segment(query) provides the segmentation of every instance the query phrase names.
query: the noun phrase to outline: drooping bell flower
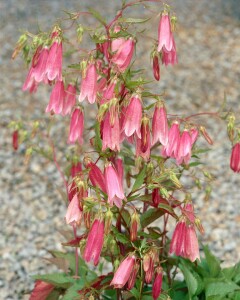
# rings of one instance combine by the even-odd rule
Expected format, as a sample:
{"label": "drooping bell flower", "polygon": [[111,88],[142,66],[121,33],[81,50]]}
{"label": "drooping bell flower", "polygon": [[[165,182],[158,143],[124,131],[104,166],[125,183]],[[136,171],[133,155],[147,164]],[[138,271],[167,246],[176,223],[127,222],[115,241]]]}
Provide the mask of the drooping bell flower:
{"label": "drooping bell flower", "polygon": [[168,141],[167,145],[163,147],[163,148],[165,152],[166,156],[176,158],[177,156],[179,144],[180,138],[180,134],[179,125],[178,121],[175,121],[172,125],[169,131],[168,137]]}
{"label": "drooping bell flower", "polygon": [[180,256],[187,258],[193,262],[197,259],[201,260],[200,259],[198,241],[195,229],[193,224],[189,223],[187,223],[186,219],[182,218],[177,224],[175,229],[173,235],[170,246],[170,253],[175,253],[175,255]]}
{"label": "drooping bell flower", "polygon": [[171,28],[171,24],[169,14],[167,13],[163,13],[161,16],[158,28],[158,46],[157,50],[160,52],[163,48],[167,51],[169,52],[172,50],[173,46],[173,42],[174,40]]}
{"label": "drooping bell flower", "polygon": [[127,286],[128,290],[130,290],[134,287],[138,273],[140,266],[139,262],[136,261],[133,268],[129,278],[127,282]]}
{"label": "drooping bell flower", "polygon": [[105,178],[102,172],[97,165],[92,162],[89,162],[86,167],[90,169],[89,174],[89,178],[93,186],[96,187],[100,188],[104,193],[107,193],[105,182]]}
{"label": "drooping bell flower", "polygon": [[156,104],[153,116],[152,125],[152,145],[153,145],[159,141],[163,146],[166,146],[168,143],[168,133],[169,131],[168,126],[168,122],[167,117],[166,110],[165,106],[161,103],[160,102]]}
{"label": "drooping bell flower", "polygon": [[232,149],[230,162],[230,166],[233,171],[237,173],[240,173],[240,142],[239,142],[235,144]]}
{"label": "drooping bell flower", "polygon": [[183,208],[181,209],[184,216],[185,215],[190,222],[193,223],[195,222],[195,217],[193,204],[190,202],[186,202],[188,203],[185,203]]}
{"label": "drooping bell flower", "polygon": [[96,67],[94,63],[89,63],[86,69],[83,73],[86,76],[83,76],[81,84],[80,91],[79,101],[82,102],[86,97],[91,105],[92,104],[96,101],[97,87],[97,74]]}
{"label": "drooping bell flower", "polygon": [[73,178],[80,174],[82,171],[82,166],[80,162],[73,162],[71,168],[71,177]]}
{"label": "drooping bell flower", "polygon": [[109,148],[113,151],[120,151],[120,130],[119,121],[118,110],[117,105],[113,105],[110,109],[105,115],[104,119],[102,122],[101,132],[102,134],[102,149],[103,151]]}
{"label": "drooping bell flower", "polygon": [[46,66],[46,75],[48,79],[48,80],[53,81],[53,80],[62,81],[62,42],[59,36],[55,38],[53,33],[53,38],[54,40],[49,50],[48,58]]}
{"label": "drooping bell flower", "polygon": [[54,285],[51,284],[40,280],[37,280],[35,283],[34,288],[30,296],[29,300],[46,300],[49,295],[54,289]]}
{"label": "drooping bell flower", "polygon": [[191,141],[192,147],[196,141],[198,137],[198,130],[197,129],[193,127],[193,128],[190,129],[191,137]]}
{"label": "drooping bell flower", "polygon": [[100,219],[95,219],[89,232],[83,256],[84,260],[87,262],[93,261],[93,262],[95,266],[98,264],[103,245],[104,239],[104,221]]}
{"label": "drooping bell flower", "polygon": [[122,205],[122,200],[125,198],[122,185],[121,180],[118,175],[115,168],[113,167],[111,163],[105,166],[104,174],[106,187],[106,188],[108,196],[108,203],[113,206],[113,202],[119,209]]}
{"label": "drooping bell flower", "polygon": [[42,82],[43,81],[48,84],[48,80],[46,76],[46,65],[48,57],[48,48],[46,47],[39,46],[36,51],[32,59],[31,66],[23,86],[23,91],[28,90],[31,92],[29,93],[36,92],[38,83]]}
{"label": "drooping bell flower", "polygon": [[62,112],[64,100],[65,96],[64,85],[62,81],[57,81],[51,93],[50,98],[49,104],[47,106],[45,111],[57,114],[61,114]]}
{"label": "drooping bell flower", "polygon": [[129,279],[135,263],[136,259],[134,255],[129,255],[121,262],[116,272],[115,273],[113,278],[110,284],[114,286],[114,288],[121,288],[126,284]]}
{"label": "drooping bell flower", "polygon": [[[46,77],[47,67],[47,63],[48,59],[49,51],[47,47],[43,47],[37,58],[36,62],[33,61],[32,68],[33,66],[33,74],[35,81],[39,83],[44,81],[46,83],[48,82],[47,75]],[[34,58],[33,59],[34,61]]]}
{"label": "drooping bell flower", "polygon": [[153,64],[152,69],[153,67],[153,73],[154,77],[158,82],[160,79],[160,70],[159,59],[158,55],[154,55],[153,60]]}
{"label": "drooping bell flower", "polygon": [[137,136],[136,141],[136,156],[139,157],[139,156],[143,158],[146,162],[150,157],[151,141],[150,135],[150,131],[149,122],[150,122],[148,117],[144,116],[142,119],[141,126],[141,138],[140,140]]}
{"label": "drooping bell flower", "polygon": [[109,100],[114,98],[114,90],[117,82],[114,78],[109,84],[104,91],[103,96],[101,100],[101,104],[103,104],[109,101]]}
{"label": "drooping bell flower", "polygon": [[19,145],[18,140],[19,134],[18,130],[15,130],[12,134],[12,146],[15,151],[17,150]]}
{"label": "drooping bell flower", "polygon": [[141,139],[141,130],[142,110],[142,103],[140,97],[137,95],[133,95],[130,99],[129,105],[126,107],[125,111],[125,115],[121,129],[127,137],[131,137],[135,132],[139,139]]}
{"label": "drooping bell flower", "polygon": [[67,224],[72,225],[79,225],[81,221],[82,215],[82,211],[80,208],[80,203],[79,198],[77,193],[76,193],[70,202],[68,206],[67,211],[65,218]]}
{"label": "drooping bell flower", "polygon": [[[112,52],[116,52],[125,41],[126,40],[122,37],[118,37],[120,38],[113,39],[111,42],[111,50]],[[120,26],[115,26],[113,32],[114,30],[114,33],[120,32],[121,28]]]}
{"label": "drooping bell flower", "polygon": [[160,294],[161,294],[162,282],[163,275],[163,271],[162,267],[157,267],[155,272],[155,276],[152,289],[152,295],[154,300],[157,300]]}
{"label": "drooping bell flower", "polygon": [[120,45],[116,52],[113,56],[111,60],[113,63],[117,65],[118,69],[120,72],[124,72],[126,70],[130,63],[133,55],[134,49],[134,41],[130,38]]}
{"label": "drooping bell flower", "polygon": [[158,253],[156,249],[154,248],[151,249],[145,254],[143,258],[143,267],[145,274],[145,279],[146,283],[150,283],[152,280],[154,273],[154,264],[158,262]]}
{"label": "drooping bell flower", "polygon": [[188,164],[191,157],[192,140],[189,131],[186,129],[185,128],[179,140],[179,144],[177,153],[176,160],[177,164],[179,165],[183,163]]}
{"label": "drooping bell flower", "polygon": [[70,114],[73,108],[76,103],[76,89],[74,85],[69,84],[65,92],[65,96],[63,105],[62,114],[64,116]]}
{"label": "drooping bell flower", "polygon": [[76,108],[73,112],[71,117],[70,128],[68,139],[68,143],[70,144],[74,144],[77,140],[80,145],[83,143],[83,139],[84,121],[84,117],[82,109],[78,108]]}
{"label": "drooping bell flower", "polygon": [[162,50],[162,63],[167,66],[168,65],[170,64],[173,65],[178,63],[177,51],[176,50],[175,42],[173,40],[173,47],[171,51],[166,51],[164,47]]}
{"label": "drooping bell flower", "polygon": [[123,180],[124,172],[123,162],[121,158],[116,158],[112,161],[116,170],[121,183],[123,184]]}

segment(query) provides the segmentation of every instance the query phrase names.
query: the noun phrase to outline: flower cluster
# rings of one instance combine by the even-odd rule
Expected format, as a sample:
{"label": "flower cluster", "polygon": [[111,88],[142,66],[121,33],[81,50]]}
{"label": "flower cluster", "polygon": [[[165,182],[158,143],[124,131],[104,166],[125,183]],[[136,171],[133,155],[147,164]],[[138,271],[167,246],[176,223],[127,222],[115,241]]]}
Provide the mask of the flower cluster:
{"label": "flower cluster", "polygon": [[[203,234],[203,229],[199,220],[195,215],[192,200],[180,181],[183,173],[189,170],[197,142],[201,133],[208,142],[213,143],[202,124],[192,122],[191,117],[181,118],[167,113],[167,103],[161,94],[155,94],[148,90],[142,77],[136,78],[142,70],[133,70],[134,57],[138,40],[133,33],[129,32],[122,16],[123,10],[133,4],[127,4],[108,25],[95,13],[91,13],[104,25],[103,32],[97,31],[92,38],[95,45],[91,51],[83,51],[84,57],[80,63],[70,65],[71,72],[63,71],[63,43],[68,40],[59,26],[55,26],[51,34],[45,34],[33,42],[33,53],[28,74],[23,86],[24,91],[36,92],[39,83],[48,84],[52,89],[45,112],[69,118],[69,130],[67,142],[73,154],[66,156],[71,169],[67,172],[60,172],[65,184],[68,204],[65,216],[66,223],[72,227],[74,236],[66,245],[75,247],[76,264],[74,276],[78,277],[78,260],[79,252],[86,263],[93,262],[94,266],[98,265],[102,257],[113,263],[115,269],[114,273],[99,276],[92,284],[92,291],[88,285],[78,292],[85,298],[89,296],[90,291],[96,293],[106,286],[110,288],[131,290],[136,286],[141,286],[139,293],[143,293],[143,286],[151,285],[153,299],[157,300],[162,291],[162,283],[165,279],[165,272],[171,278],[171,271],[164,266],[171,253],[194,262],[200,259],[196,227]],[[157,39],[154,43],[152,53],[154,78],[160,81],[160,60],[164,66],[178,63],[175,40],[173,35],[176,18],[172,16],[168,6],[164,6],[159,22]],[[31,297],[47,297],[55,287],[38,280]],[[232,148],[231,167],[235,172],[240,172],[240,145],[238,141]],[[169,218],[175,218],[177,223],[171,240],[168,244],[167,227]],[[18,150],[18,130],[15,130],[12,137],[13,149]],[[148,226],[160,217],[163,221],[163,228]],[[95,124],[90,124],[91,117],[95,112]],[[60,169],[53,151],[55,165]],[[73,16],[73,24],[80,14]],[[193,174],[195,182],[199,179]],[[180,195],[184,195],[183,202]]]}

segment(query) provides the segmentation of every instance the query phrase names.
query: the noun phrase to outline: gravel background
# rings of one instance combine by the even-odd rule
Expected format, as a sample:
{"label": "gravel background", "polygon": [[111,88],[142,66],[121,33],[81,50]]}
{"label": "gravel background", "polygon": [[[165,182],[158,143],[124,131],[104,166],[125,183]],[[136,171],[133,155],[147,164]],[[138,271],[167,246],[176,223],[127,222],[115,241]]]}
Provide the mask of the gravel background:
{"label": "gravel background", "polygon": [[[29,166],[24,165],[24,147],[14,154],[11,148],[11,135],[7,125],[11,120],[35,118],[43,113],[49,96],[45,88],[40,88],[36,95],[30,95],[20,90],[26,75],[23,63],[20,59],[12,62],[10,58],[20,30],[25,29],[36,33],[38,23],[44,29],[48,29],[55,18],[59,17],[59,10],[64,9],[71,11],[85,10],[87,1],[63,0],[40,1],[34,0],[0,0],[0,80],[1,84],[0,93],[0,192],[1,207],[0,220],[1,224],[0,255],[0,299],[29,299],[24,293],[33,287],[30,275],[46,270],[46,262],[40,258],[47,255],[46,249],[61,248],[62,237],[55,231],[64,228],[65,206],[56,188],[62,184],[54,167],[36,155]],[[203,111],[216,111],[223,100],[225,91],[227,95],[228,105],[239,114],[240,86],[240,8],[238,1],[204,0],[176,0],[168,2],[174,7],[179,20],[179,25],[176,40],[179,56],[179,65],[173,68],[162,68],[162,78],[156,89],[165,91],[170,113],[194,113],[196,109]],[[225,125],[216,120],[206,120],[209,131],[216,140],[211,153],[206,154],[206,158],[213,169],[213,173],[216,177],[215,187],[209,202],[204,202],[203,195],[196,195],[195,201],[199,217],[202,218],[206,233],[202,241],[208,241],[212,250],[229,265],[240,259],[240,222],[239,187],[240,177],[229,170],[229,158],[231,147],[226,141]],[[88,4],[103,12],[109,19],[121,1],[92,1]],[[141,49],[142,60],[149,61],[149,52]],[[157,26],[157,20],[155,20],[152,26]],[[142,8],[141,13],[145,13]]]}

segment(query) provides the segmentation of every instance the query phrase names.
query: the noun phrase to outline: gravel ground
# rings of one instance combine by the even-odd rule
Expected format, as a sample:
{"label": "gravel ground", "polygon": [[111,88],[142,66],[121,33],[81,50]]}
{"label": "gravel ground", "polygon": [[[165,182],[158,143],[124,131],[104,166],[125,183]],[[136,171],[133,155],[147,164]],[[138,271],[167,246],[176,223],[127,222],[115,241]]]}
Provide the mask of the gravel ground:
{"label": "gravel ground", "polygon": [[[56,231],[64,227],[65,206],[58,191],[61,181],[54,167],[35,155],[30,165],[24,165],[24,147],[14,154],[11,148],[11,136],[7,125],[11,120],[35,118],[42,114],[48,100],[48,91],[41,87],[36,95],[29,95],[20,89],[27,73],[20,58],[13,62],[9,59],[19,34],[19,28],[35,32],[39,23],[43,28],[48,28],[59,14],[59,10],[65,8],[70,11],[85,10],[87,1],[64,0],[39,1],[35,0],[0,0],[0,64],[1,68],[0,111],[1,132],[0,137],[0,176],[1,204],[0,277],[1,299],[29,299],[24,293],[33,287],[30,275],[46,271],[46,262],[40,259],[48,253],[46,249],[61,248],[62,237]],[[196,109],[203,111],[217,111],[226,92],[229,106],[239,114],[240,84],[240,73],[239,69],[240,57],[240,9],[236,1],[206,0],[176,0],[171,2],[179,19],[179,26],[176,38],[179,55],[179,65],[173,68],[162,69],[162,81],[155,87],[159,90],[165,90],[170,113],[194,113]],[[223,143],[226,138],[226,131],[223,124],[218,121],[206,120],[209,131],[215,139],[214,150],[206,155],[207,162],[211,164],[213,173],[216,178],[215,187],[209,201],[205,202],[201,194],[196,194],[195,201],[199,217],[202,218],[206,233],[202,240],[209,243],[211,249],[223,260],[225,265],[229,265],[240,259],[240,253],[239,176],[229,170],[229,157],[231,148],[229,143]],[[92,1],[88,1],[95,9],[102,11],[109,18],[121,1]],[[149,61],[149,54],[140,49],[143,60]]]}

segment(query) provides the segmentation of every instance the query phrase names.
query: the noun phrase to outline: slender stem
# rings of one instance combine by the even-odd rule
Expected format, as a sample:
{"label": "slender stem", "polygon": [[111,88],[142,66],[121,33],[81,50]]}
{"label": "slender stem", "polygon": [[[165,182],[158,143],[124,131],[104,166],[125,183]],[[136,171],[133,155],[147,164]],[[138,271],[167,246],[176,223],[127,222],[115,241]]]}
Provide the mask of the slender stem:
{"label": "slender stem", "polygon": [[[78,275],[78,270],[79,258],[78,247],[75,247],[75,276],[77,279]],[[77,238],[77,230],[76,225],[74,225],[72,226],[75,239]]]}

